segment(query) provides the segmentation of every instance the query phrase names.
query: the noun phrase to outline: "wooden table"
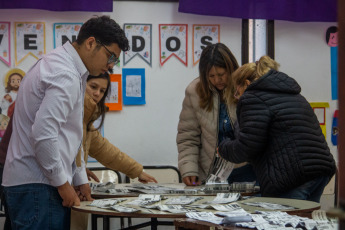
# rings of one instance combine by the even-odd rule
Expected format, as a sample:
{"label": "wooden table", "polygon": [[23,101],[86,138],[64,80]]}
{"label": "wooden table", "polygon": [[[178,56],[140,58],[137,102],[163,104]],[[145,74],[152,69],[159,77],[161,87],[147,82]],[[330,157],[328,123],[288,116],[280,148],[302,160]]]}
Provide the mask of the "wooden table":
{"label": "wooden table", "polygon": [[[91,202],[90,201],[81,202],[81,205],[72,207],[72,209],[76,211],[94,214],[100,215],[108,219],[110,216],[121,217],[144,218],[169,218],[173,219],[180,218],[185,218],[185,214],[174,214],[151,209],[149,210],[140,207],[128,205],[130,207],[134,207],[140,210],[140,212],[130,213],[122,213],[110,210],[102,209],[94,207],[88,206]],[[297,208],[293,210],[282,210],[290,214],[310,213],[314,210],[320,209],[320,204],[315,202],[299,200],[278,198],[258,197],[254,197],[246,200],[238,201],[237,202],[243,209],[250,213],[254,212],[256,210],[268,210],[258,207],[251,206],[244,204],[247,202],[264,202],[280,204],[284,205],[288,205]],[[192,204],[198,204],[213,200],[216,196],[203,196],[203,199],[195,202]],[[124,205],[129,202],[137,198],[127,197],[128,200],[119,204]],[[215,210],[209,209],[205,210],[201,209],[196,209],[199,211],[218,212]],[[109,229],[109,226],[104,226],[108,224],[106,224],[102,226],[105,230]],[[159,204],[163,204],[167,201],[165,200],[156,203]],[[134,225],[133,228],[127,228],[130,229],[134,229]]]}

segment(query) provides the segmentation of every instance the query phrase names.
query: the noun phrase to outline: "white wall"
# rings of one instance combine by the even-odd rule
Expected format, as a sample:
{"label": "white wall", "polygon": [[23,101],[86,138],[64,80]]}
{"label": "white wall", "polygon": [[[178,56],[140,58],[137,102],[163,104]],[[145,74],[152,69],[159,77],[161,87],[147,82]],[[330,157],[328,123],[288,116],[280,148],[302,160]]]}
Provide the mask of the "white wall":
{"label": "white wall", "polygon": [[[144,165],[172,165],[177,166],[177,154],[176,139],[178,119],[186,86],[198,75],[198,67],[192,65],[192,24],[220,24],[221,41],[230,47],[239,62],[241,58],[241,20],[222,17],[207,17],[178,13],[178,3],[126,2],[114,2],[114,12],[109,15],[121,25],[125,23],[152,23],[152,49],[153,55],[151,67],[138,57],[135,58],[124,67],[127,68],[145,68],[146,80],[146,104],[139,106],[123,106],[123,110],[118,112],[109,112],[106,117],[104,131],[105,135],[112,143]],[[53,23],[60,22],[83,22],[94,15],[100,15],[100,13],[80,12],[53,12],[38,10],[0,10],[0,21],[9,21],[13,23],[17,21],[46,21],[46,47],[48,52],[53,49]],[[188,68],[173,56],[161,67],[159,63],[159,43],[158,24],[168,24],[179,23],[188,24]],[[26,72],[36,60],[30,57],[18,66]],[[9,68],[1,62],[0,67],[0,80]],[[12,37],[12,60],[14,63],[14,43]],[[121,73],[121,68],[114,67],[115,73]],[[0,85],[0,96],[4,93]]]}
{"label": "white wall", "polygon": [[[192,24],[220,24],[221,42],[225,43],[233,52],[240,64],[241,60],[241,20],[222,17],[213,17],[178,13],[178,3],[126,2],[114,2],[114,12],[110,14],[121,26],[125,23],[151,23],[153,27],[152,50],[153,48],[152,68],[137,56],[124,67],[129,68],[145,68],[146,74],[146,104],[141,106],[124,106],[122,111],[108,113],[105,122],[105,135],[112,143],[144,165],[177,165],[177,154],[176,141],[177,125],[185,88],[198,74],[198,67],[192,65]],[[330,61],[329,47],[325,44],[324,35],[327,28],[334,24],[328,23],[297,23],[276,21],[276,60],[281,63],[281,69],[297,79],[303,88],[302,92],[309,101],[322,101],[331,102],[330,85]],[[38,10],[0,10],[0,21],[12,21],[11,31],[13,32],[13,23],[20,21],[46,21],[46,48],[49,52],[53,47],[53,23],[60,22],[84,22],[92,16],[102,14],[89,12],[54,12]],[[159,49],[158,24],[166,24],[179,23],[188,25],[188,68],[174,57],[160,67],[159,63]],[[327,116],[328,140],[330,136],[331,118],[336,105],[332,101],[331,108],[327,110]],[[26,72],[36,60],[30,57],[17,66]],[[0,81],[9,68],[4,63],[0,62]],[[14,42],[12,33],[12,61],[14,64]],[[115,66],[115,73],[121,73],[121,69]],[[4,89],[0,85],[0,95],[4,94]],[[331,148],[334,153],[336,148]]]}

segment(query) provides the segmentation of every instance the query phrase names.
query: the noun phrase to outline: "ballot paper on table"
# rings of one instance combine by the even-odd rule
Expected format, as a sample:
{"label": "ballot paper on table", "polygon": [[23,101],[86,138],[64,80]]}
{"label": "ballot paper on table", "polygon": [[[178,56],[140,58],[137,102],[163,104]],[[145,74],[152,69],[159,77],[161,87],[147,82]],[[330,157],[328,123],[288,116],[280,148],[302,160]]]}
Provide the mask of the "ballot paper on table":
{"label": "ballot paper on table", "polygon": [[194,203],[195,201],[203,199],[203,197],[191,196],[180,196],[176,198],[169,198],[169,200],[164,203],[167,205],[188,205]]}
{"label": "ballot paper on table", "polygon": [[236,201],[240,198],[240,193],[218,193],[215,199],[206,203],[211,204],[223,204],[230,203]]}
{"label": "ballot paper on table", "polygon": [[126,186],[130,191],[138,192],[148,194],[197,194],[199,190],[200,189],[191,188],[193,189],[188,189],[184,188],[184,189],[179,188],[175,188],[166,186],[158,185],[148,185],[138,184],[135,184]]}
{"label": "ballot paper on table", "polygon": [[264,202],[245,202],[247,203],[243,203],[246,205],[260,207],[265,209],[274,210],[287,210],[296,209],[296,208],[291,206],[279,204]]}
{"label": "ballot paper on table", "polygon": [[329,230],[334,229],[334,230],[338,228],[332,228],[332,225],[323,225],[323,223],[319,223],[315,220],[304,217],[297,216],[293,215],[290,215],[285,212],[275,211],[256,211],[256,214],[251,214],[253,222],[240,222],[236,223],[236,226],[249,228],[253,228],[263,230],[268,229],[266,230],[277,229],[298,229],[315,230],[320,229],[324,230],[329,229]]}
{"label": "ballot paper on table", "polygon": [[186,215],[189,218],[196,219],[198,220],[205,221],[216,224],[221,224],[224,218],[215,216],[212,212],[187,212]]}
{"label": "ballot paper on table", "polygon": [[139,209],[128,207],[123,206],[119,205],[113,205],[115,206],[110,206],[110,209],[112,209],[119,212],[129,213],[141,211]]}
{"label": "ballot paper on table", "polygon": [[109,207],[117,204],[126,200],[128,199],[122,198],[119,198],[115,199],[105,199],[95,200],[87,206],[91,206],[101,208],[109,208]]}
{"label": "ballot paper on table", "polygon": [[206,185],[213,184],[228,184],[227,179],[231,173],[233,169],[235,164],[225,160],[222,158],[221,158],[217,156],[219,155],[215,154],[207,177],[205,183],[206,181]]}
{"label": "ballot paper on table", "polygon": [[105,193],[116,194],[122,193],[121,194],[129,193],[131,192],[127,189],[109,189],[105,191]]}
{"label": "ballot paper on table", "polygon": [[131,201],[126,204],[130,205],[134,205],[139,206],[149,205],[157,202],[161,200],[161,196],[159,195],[142,194],[140,194],[138,198],[138,199]]}
{"label": "ballot paper on table", "polygon": [[164,211],[172,213],[184,213],[196,211],[195,209],[188,208],[184,207],[181,205],[151,205],[147,206],[141,206],[148,209],[156,209],[162,211]]}
{"label": "ballot paper on table", "polygon": [[104,183],[89,183],[90,187],[92,191],[105,192],[110,189],[115,189],[115,183],[111,182],[106,182]]}
{"label": "ballot paper on table", "polygon": [[190,208],[208,209],[214,209],[218,211],[223,211],[227,212],[239,210],[243,210],[237,203],[233,203],[231,204],[222,205],[220,204],[204,204],[186,205],[186,206]]}

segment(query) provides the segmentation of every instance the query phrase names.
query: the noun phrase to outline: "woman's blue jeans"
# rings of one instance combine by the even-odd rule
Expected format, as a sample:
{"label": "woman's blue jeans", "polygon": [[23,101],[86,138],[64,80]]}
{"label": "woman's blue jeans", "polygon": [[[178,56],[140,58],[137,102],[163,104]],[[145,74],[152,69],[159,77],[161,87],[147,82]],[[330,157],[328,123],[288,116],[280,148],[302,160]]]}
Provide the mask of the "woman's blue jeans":
{"label": "woman's blue jeans", "polygon": [[24,184],[26,185],[13,186],[4,188],[5,195],[12,227],[13,230],[20,229],[36,229],[55,230],[70,229],[70,208],[62,207],[62,199],[59,194],[57,188],[44,184]]}
{"label": "woman's blue jeans", "polygon": [[326,185],[329,183],[331,177],[325,176],[321,177],[319,177],[303,184],[296,188],[292,189],[289,191],[281,194],[276,197],[285,198],[287,198],[303,200],[307,200],[316,202],[320,203],[320,198]]}

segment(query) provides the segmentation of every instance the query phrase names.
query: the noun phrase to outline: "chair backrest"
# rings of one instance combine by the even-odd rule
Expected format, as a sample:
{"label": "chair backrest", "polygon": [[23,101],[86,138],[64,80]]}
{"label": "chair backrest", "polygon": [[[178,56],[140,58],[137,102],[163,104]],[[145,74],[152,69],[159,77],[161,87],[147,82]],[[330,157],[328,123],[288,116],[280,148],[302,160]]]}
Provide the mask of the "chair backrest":
{"label": "chair backrest", "polygon": [[[172,166],[161,165],[159,166],[143,166],[145,172],[156,178],[159,184],[160,183],[182,183],[182,179],[179,171],[176,167]],[[132,179],[128,177],[126,177],[126,183],[139,183],[138,178]]]}
{"label": "chair backrest", "polygon": [[90,172],[91,171],[99,178],[100,182],[100,183],[109,182],[118,183],[122,183],[122,181],[120,173],[114,170],[108,168],[102,167],[98,167],[96,168],[89,168]]}
{"label": "chair backrest", "polygon": [[334,175],[324,189],[323,194],[326,195],[330,195],[335,194],[336,184],[336,175]]}

